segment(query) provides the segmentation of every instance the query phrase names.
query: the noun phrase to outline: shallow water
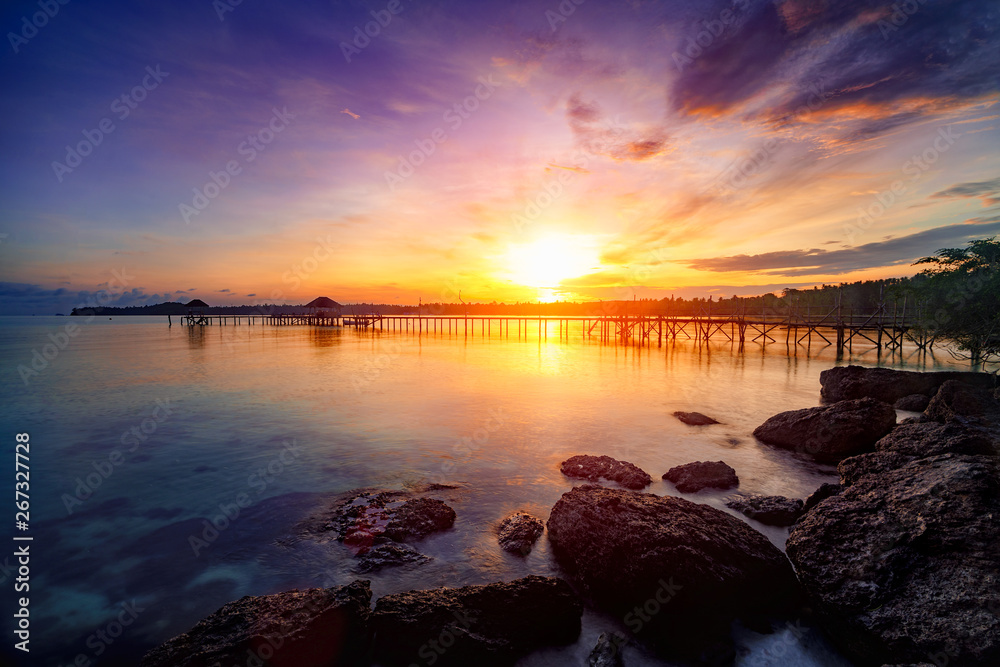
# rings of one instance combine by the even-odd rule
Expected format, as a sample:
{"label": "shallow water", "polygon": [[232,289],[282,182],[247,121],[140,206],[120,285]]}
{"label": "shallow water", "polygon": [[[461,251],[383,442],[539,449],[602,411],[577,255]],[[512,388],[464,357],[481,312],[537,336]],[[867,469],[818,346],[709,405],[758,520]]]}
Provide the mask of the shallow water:
{"label": "shallow water", "polygon": [[[603,454],[633,462],[654,477],[649,493],[680,495],[724,509],[724,492],[680,493],[659,477],[670,467],[695,460],[724,460],[737,470],[743,490],[803,498],[825,481],[836,481],[835,470],[756,443],[750,432],[774,412],[819,404],[819,372],[849,362],[922,370],[954,365],[944,351],[935,359],[911,351],[880,359],[870,347],[838,360],[831,346],[750,345],[741,354],[727,341],[700,347],[691,342],[635,347],[581,340],[578,331],[562,342],[549,330],[548,340],[471,336],[417,335],[269,326],[168,327],[163,318],[0,318],[2,431],[12,453],[15,432],[31,436],[31,576],[32,660],[21,664],[68,664],[80,654],[97,664],[122,664],[242,595],[371,579],[375,597],[402,590],[505,580],[532,573],[557,574],[544,536],[526,559],[500,551],[492,531],[502,518],[518,508],[546,518],[551,507],[575,483],[560,474],[559,463],[573,454]],[[359,578],[343,545],[302,538],[294,526],[340,492],[359,487],[399,488],[430,481],[458,482],[460,487],[443,495],[459,514],[454,530],[430,537],[416,546],[435,560],[422,566],[393,568]],[[742,665],[845,665],[816,628],[761,635],[738,628]],[[522,665],[583,664],[600,631],[624,627],[609,618],[588,611],[579,643],[527,657]],[[724,423],[708,427],[688,427],[670,416],[674,410],[700,410]],[[214,537],[203,521],[227,510],[236,517]],[[24,383],[18,366],[31,367],[34,351],[52,358]],[[782,548],[788,531],[749,522]],[[633,646],[626,649],[632,664],[663,664]],[[123,603],[133,621],[113,638]],[[59,339],[68,324],[80,327],[75,337]],[[5,589],[15,575],[3,568]]]}

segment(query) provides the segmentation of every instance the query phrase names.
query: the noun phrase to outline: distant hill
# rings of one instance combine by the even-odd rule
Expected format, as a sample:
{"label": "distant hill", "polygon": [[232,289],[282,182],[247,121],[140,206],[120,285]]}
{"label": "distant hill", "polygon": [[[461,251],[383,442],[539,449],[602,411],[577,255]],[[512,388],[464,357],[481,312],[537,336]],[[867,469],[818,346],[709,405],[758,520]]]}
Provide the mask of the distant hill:
{"label": "distant hill", "polygon": [[[648,315],[697,315],[709,312],[718,316],[749,312],[760,312],[764,308],[771,310],[800,309],[829,309],[838,304],[841,308],[864,312],[873,311],[881,301],[901,301],[906,289],[923,281],[926,277],[918,275],[912,278],[895,278],[836,285],[823,285],[808,289],[785,289],[780,297],[770,292],[764,295],[726,298],[722,296],[689,299],[677,298],[540,303],[536,302],[499,303],[424,303],[420,305],[361,303],[343,305],[342,315],[376,313],[385,315],[516,316],[532,317],[543,316],[578,316],[639,314]],[[74,308],[71,315],[143,316],[186,315],[189,309],[178,301],[143,306]],[[233,306],[211,306],[200,311],[208,315],[257,315],[308,313],[305,305],[256,304]]]}

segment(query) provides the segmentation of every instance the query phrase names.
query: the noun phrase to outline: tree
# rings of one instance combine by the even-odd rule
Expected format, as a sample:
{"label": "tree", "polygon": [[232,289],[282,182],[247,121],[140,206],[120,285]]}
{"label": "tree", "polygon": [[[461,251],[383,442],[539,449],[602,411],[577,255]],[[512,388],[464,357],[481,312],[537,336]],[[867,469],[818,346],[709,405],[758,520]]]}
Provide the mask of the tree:
{"label": "tree", "polygon": [[911,284],[914,295],[923,305],[926,315],[920,325],[931,335],[951,339],[957,344],[957,357],[969,359],[975,365],[987,362],[1000,362],[1000,242],[991,237],[969,242],[965,248],[944,248],[931,256],[920,259],[914,264],[927,266]]}

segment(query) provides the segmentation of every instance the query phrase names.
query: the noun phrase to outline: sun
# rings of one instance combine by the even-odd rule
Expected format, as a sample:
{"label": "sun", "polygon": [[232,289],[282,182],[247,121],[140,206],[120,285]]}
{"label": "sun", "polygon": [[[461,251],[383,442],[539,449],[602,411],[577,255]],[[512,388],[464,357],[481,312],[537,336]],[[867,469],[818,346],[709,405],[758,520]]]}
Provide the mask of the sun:
{"label": "sun", "polygon": [[506,254],[505,261],[508,277],[513,282],[528,287],[550,291],[557,287],[565,280],[583,275],[600,269],[600,256],[597,239],[592,236],[561,234],[542,237],[529,243],[512,245]]}

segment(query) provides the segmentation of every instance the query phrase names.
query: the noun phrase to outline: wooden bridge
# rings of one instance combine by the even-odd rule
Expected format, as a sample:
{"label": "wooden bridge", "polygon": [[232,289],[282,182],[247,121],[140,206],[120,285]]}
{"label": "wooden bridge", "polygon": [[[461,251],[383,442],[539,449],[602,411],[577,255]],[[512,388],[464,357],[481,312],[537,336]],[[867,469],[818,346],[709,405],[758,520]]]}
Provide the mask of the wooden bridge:
{"label": "wooden bridge", "polygon": [[376,313],[344,315],[319,314],[187,315],[181,317],[180,324],[188,326],[266,325],[281,326],[350,327],[362,330],[423,335],[452,335],[494,337],[494,327],[498,337],[545,340],[551,335],[561,340],[579,339],[642,345],[681,340],[700,342],[727,340],[742,348],[748,343],[775,344],[783,338],[786,345],[809,345],[816,344],[836,345],[838,350],[851,349],[854,342],[871,344],[881,349],[899,349],[907,339],[923,350],[932,347],[935,339],[915,332],[904,312],[890,311],[884,304],[871,313],[844,312],[839,306],[820,314],[813,313],[814,308],[800,310],[790,307],[781,312],[766,308],[757,313],[717,314],[705,310],[697,315],[640,314],[573,316],[479,315],[385,315]]}

